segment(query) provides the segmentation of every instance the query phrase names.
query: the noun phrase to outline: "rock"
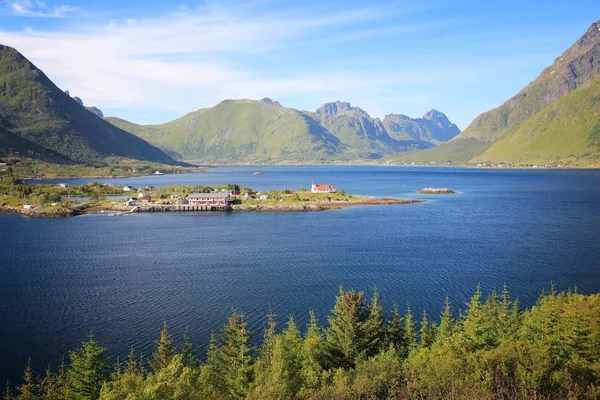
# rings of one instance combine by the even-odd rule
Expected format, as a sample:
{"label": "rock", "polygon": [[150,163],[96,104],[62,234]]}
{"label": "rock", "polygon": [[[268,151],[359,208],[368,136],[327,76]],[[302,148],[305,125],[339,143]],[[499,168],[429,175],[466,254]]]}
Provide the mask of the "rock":
{"label": "rock", "polygon": [[268,97],[264,97],[266,98],[261,99],[261,102],[263,102],[274,105],[278,106],[282,106],[281,105],[278,101],[274,101]]}
{"label": "rock", "polygon": [[83,101],[77,96],[74,96],[73,98],[79,105],[83,107],[84,105]]}
{"label": "rock", "polygon": [[419,189],[418,193],[423,194],[456,194],[456,192],[450,189],[446,188],[424,188],[420,190]]}
{"label": "rock", "polygon": [[101,110],[94,106],[90,107],[85,107],[86,109],[94,114],[99,117],[102,118],[104,117],[103,113]]}

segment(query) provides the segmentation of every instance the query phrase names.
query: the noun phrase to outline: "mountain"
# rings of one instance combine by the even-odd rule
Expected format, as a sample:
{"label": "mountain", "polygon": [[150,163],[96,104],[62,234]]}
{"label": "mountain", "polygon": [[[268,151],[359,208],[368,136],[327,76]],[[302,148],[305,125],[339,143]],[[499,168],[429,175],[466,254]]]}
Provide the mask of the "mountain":
{"label": "mountain", "polygon": [[[405,151],[433,147],[439,142],[436,135],[443,137],[447,119],[442,113],[433,114],[430,120],[421,119],[413,120],[407,117],[414,125],[425,124],[421,131],[429,132],[434,129],[435,134],[425,135],[400,135],[396,131],[392,137],[379,118],[370,118],[367,112],[348,103],[339,101],[325,104],[313,112],[284,107],[279,103],[268,98],[260,100],[226,100],[214,107],[198,110],[171,122],[160,125],[139,125],[117,118],[105,118],[109,122],[154,144],[175,158],[193,161],[228,162],[280,162],[289,161],[312,162],[350,161],[360,159],[377,159],[383,156]],[[458,129],[448,121],[447,125]],[[429,138],[436,143],[423,138]]]}
{"label": "mountain", "polygon": [[262,161],[269,162],[285,160],[310,161],[326,160],[335,155],[343,154],[346,150],[346,146],[307,115],[294,109],[283,107],[274,101],[226,100],[214,107],[198,110],[166,124],[143,126],[114,118],[107,118],[112,124],[135,134],[162,148],[170,154],[186,160],[227,162],[236,161]]}
{"label": "mountain", "polygon": [[391,135],[379,118],[371,118],[367,112],[346,102],[336,101],[322,106],[312,115],[320,124],[344,143],[354,149],[371,154],[371,159],[383,155],[396,153],[416,149],[425,149],[435,145],[416,137],[403,137],[395,132]]}
{"label": "mountain", "polygon": [[[110,156],[165,163],[175,163],[173,159],[159,149],[130,133],[115,127],[84,108],[75,100],[61,90],[40,70],[16,50],[8,46],[0,45],[0,127],[9,132],[25,140],[19,142],[22,146],[29,142],[37,146],[29,149],[35,153],[41,153],[42,148],[55,153],[61,158],[75,162],[83,162],[100,159]],[[8,139],[0,142],[5,152]],[[4,137],[11,136],[10,142],[16,140],[11,134]]]}
{"label": "mountain", "polygon": [[394,138],[398,140],[405,139],[411,139],[438,144],[448,141],[460,133],[460,129],[454,124],[450,122],[446,115],[436,110],[432,109],[421,118],[414,119],[401,114],[390,114],[385,116],[382,123],[386,131]]}
{"label": "mountain", "polygon": [[[538,161],[556,161],[557,153],[555,149],[570,143],[582,134],[581,129],[590,129],[588,110],[576,107],[574,103],[583,104],[594,103],[593,99],[581,99],[585,95],[594,96],[593,84],[558,107],[553,105],[559,100],[585,86],[600,74],[600,20],[591,25],[584,35],[542,72],[536,79],[514,96],[497,108],[481,114],[459,135],[450,141],[435,148],[418,153],[410,153],[400,160],[426,162],[447,160],[460,163],[494,161],[512,161],[519,160],[524,163],[528,163],[534,159]],[[576,145],[579,150],[571,155],[573,159],[582,157],[589,151],[593,153],[593,147],[584,149]],[[551,118],[554,126],[550,131],[546,121]],[[537,136],[535,140],[525,136],[524,132]],[[561,115],[551,115],[561,110]],[[515,158],[514,152],[521,154]],[[528,157],[535,154],[534,158]]]}
{"label": "mountain", "polygon": [[558,161],[571,164],[586,165],[600,160],[600,75],[576,90],[556,101],[522,123],[509,134],[499,139],[477,158],[483,161],[496,163],[543,164]]}

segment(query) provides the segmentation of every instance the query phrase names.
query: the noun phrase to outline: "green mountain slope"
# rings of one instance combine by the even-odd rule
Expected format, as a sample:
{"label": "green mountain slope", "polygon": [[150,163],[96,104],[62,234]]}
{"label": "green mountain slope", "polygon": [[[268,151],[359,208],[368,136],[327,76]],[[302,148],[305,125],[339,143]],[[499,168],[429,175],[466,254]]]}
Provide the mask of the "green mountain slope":
{"label": "green mountain slope", "polygon": [[[117,118],[105,118],[109,122],[154,144],[175,158],[192,161],[227,162],[283,162],[287,161],[314,162],[348,161],[360,159],[376,159],[389,154],[415,149],[433,147],[435,143],[423,140],[418,136],[392,137],[378,118],[373,119],[364,111],[347,103],[338,102],[325,104],[315,112],[302,111],[282,106],[278,103],[266,98],[260,101],[250,100],[226,100],[214,107],[198,110],[174,121],[160,125],[139,125]],[[436,124],[428,120],[427,124]]]}
{"label": "green mountain slope", "polygon": [[23,138],[18,135],[0,127],[0,156],[14,155],[15,156],[23,156],[37,159],[49,162],[68,163],[70,162],[69,158],[59,153],[36,144],[28,140]]}
{"label": "green mountain slope", "polygon": [[159,149],[139,138],[108,123],[83,107],[53,84],[45,74],[13,48],[0,45],[0,116],[2,127],[28,141],[60,154],[76,162],[81,162],[100,159],[107,156],[112,156],[165,163],[174,163],[173,159]]}
{"label": "green mountain slope", "polygon": [[[476,162],[482,160],[482,156],[492,144],[515,131],[521,123],[530,119],[549,105],[581,87],[600,74],[600,21],[592,24],[585,34],[538,76],[535,80],[513,97],[497,108],[481,114],[459,135],[450,141],[435,148],[418,153],[414,152],[398,159],[398,161],[411,161],[424,162],[449,160],[458,163]],[[495,156],[499,156],[498,150],[494,150]],[[534,125],[531,129],[538,130]]]}
{"label": "green mountain slope", "polygon": [[187,160],[206,161],[261,161],[265,162],[287,160],[312,161],[325,160],[335,155],[345,154],[346,148],[339,140],[324,129],[310,117],[296,110],[279,106],[276,102],[243,100],[227,100],[214,107],[193,112],[183,117],[163,125],[145,126],[136,125],[123,120],[107,117],[108,121],[141,137],[175,155]]}
{"label": "green mountain slope", "polygon": [[477,160],[489,162],[522,163],[544,164],[558,161],[579,164],[594,162],[600,160],[600,74],[595,79],[543,109],[543,110],[522,123],[513,131],[491,145],[483,154],[476,157]]}

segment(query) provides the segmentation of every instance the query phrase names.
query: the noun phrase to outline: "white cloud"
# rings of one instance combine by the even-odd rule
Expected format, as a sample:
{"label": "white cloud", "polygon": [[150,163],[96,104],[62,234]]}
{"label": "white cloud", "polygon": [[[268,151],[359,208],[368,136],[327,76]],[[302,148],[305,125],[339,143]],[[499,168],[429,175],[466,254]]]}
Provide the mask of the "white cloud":
{"label": "white cloud", "polygon": [[[404,112],[409,105],[425,109],[432,93],[440,82],[449,81],[457,83],[482,81],[481,70],[492,71],[521,64],[509,60],[505,63],[495,59],[491,65],[475,65],[471,59],[463,65],[409,63],[410,55],[402,62],[382,62],[375,57],[355,51],[348,60],[327,53],[338,46],[354,45],[339,37],[368,38],[391,34],[388,28],[373,28],[382,19],[389,18],[390,10],[385,7],[366,6],[343,11],[322,9],[285,9],[273,12],[268,7],[257,10],[253,7],[264,5],[261,0],[251,3],[240,3],[225,7],[213,2],[201,9],[188,8],[185,13],[178,13],[152,18],[135,15],[128,19],[72,22],[60,30],[32,30],[13,32],[0,29],[0,42],[17,48],[62,88],[78,94],[88,104],[133,114],[133,110],[148,114],[147,110],[159,110],[168,119],[199,108],[213,105],[227,98],[261,98],[266,96],[289,100],[288,105],[303,108],[312,108],[330,99],[350,100],[372,113]],[[419,29],[437,29],[435,24],[406,25],[403,29],[398,21],[392,33],[395,39]],[[14,1],[27,10],[34,6],[29,0]],[[314,46],[319,46],[323,54],[313,57]],[[308,104],[293,104],[300,99],[310,99]],[[72,8],[63,8],[59,13],[72,12]]]}
{"label": "white cloud", "polygon": [[78,7],[67,5],[61,5],[50,8],[44,1],[18,0],[7,1],[13,14],[20,16],[44,18],[57,18],[64,17],[65,15],[79,10]]}

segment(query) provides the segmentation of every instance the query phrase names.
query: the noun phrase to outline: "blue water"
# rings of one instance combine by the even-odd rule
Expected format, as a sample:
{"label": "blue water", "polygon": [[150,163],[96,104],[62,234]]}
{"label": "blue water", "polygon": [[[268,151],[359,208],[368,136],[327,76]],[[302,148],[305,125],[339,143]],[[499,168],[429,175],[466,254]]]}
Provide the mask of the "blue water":
{"label": "blue water", "polygon": [[[165,319],[178,338],[187,324],[200,356],[211,332],[219,330],[233,307],[245,313],[257,338],[261,338],[265,315],[270,305],[282,323],[291,313],[304,326],[311,307],[324,324],[340,285],[369,291],[376,285],[387,308],[395,302],[404,308],[408,303],[417,314],[424,310],[437,317],[448,294],[457,313],[464,305],[480,281],[485,292],[506,284],[525,306],[532,306],[542,289],[554,282],[559,290],[577,286],[581,292],[600,292],[600,171],[520,170],[485,170],[430,168],[309,166],[297,167],[219,167],[206,173],[98,180],[102,182],[139,187],[150,185],[236,183],[259,190],[308,187],[314,179],[357,194],[428,199],[424,204],[356,207],[341,210],[309,213],[176,213],[136,214],[115,218],[97,214],[65,219],[35,219],[13,215],[0,215],[0,380],[17,381],[30,356],[34,367],[40,372],[51,362],[55,366],[68,351],[78,345],[91,330],[112,355],[125,355],[132,346],[147,357]],[[415,193],[421,187],[449,187],[461,193],[454,196],[422,196]],[[90,180],[60,180],[55,182],[84,183]]]}

